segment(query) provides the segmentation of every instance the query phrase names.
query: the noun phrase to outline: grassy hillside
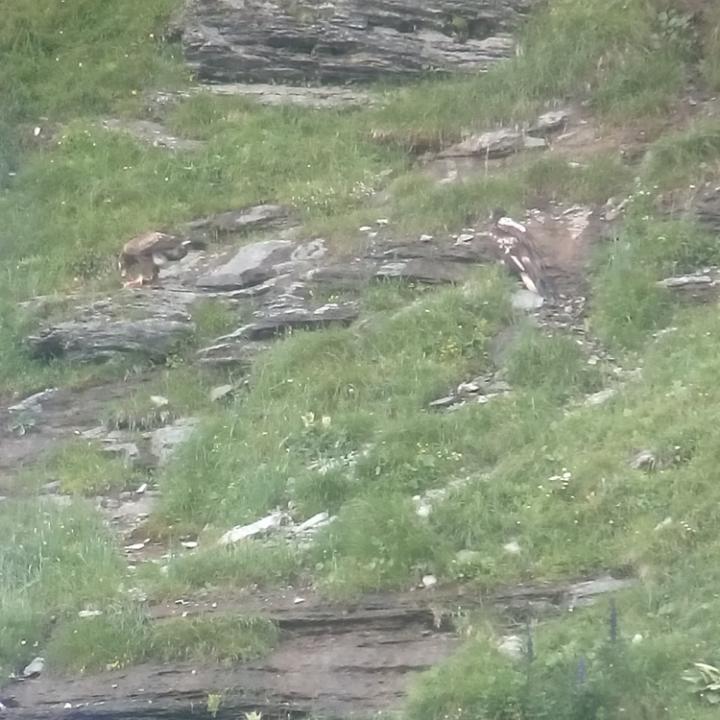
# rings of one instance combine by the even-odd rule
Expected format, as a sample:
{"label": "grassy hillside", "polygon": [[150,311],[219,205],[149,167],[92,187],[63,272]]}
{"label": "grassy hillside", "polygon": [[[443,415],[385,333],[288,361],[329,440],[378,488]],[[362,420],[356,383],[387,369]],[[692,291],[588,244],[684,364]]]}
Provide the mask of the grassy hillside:
{"label": "grassy hillside", "polygon": [[[529,21],[518,57],[480,77],[425,81],[404,89],[374,88],[383,104],[350,112],[260,108],[238,99],[198,96],[180,101],[163,121],[182,137],[206,140],[202,150],[169,154],[98,127],[103,116],[142,117],[147,93],[189,84],[177,50],[162,35],[176,3],[15,0],[0,25],[0,96],[0,396],[53,384],[70,385],[128,369],[41,365],[28,360],[20,340],[37,319],[17,304],[35,295],[113,287],[115,254],[125,238],[139,231],[254,202],[278,201],[296,208],[309,233],[322,231],[334,247],[351,247],[361,224],[384,215],[399,232],[454,232],[501,204],[514,211],[547,201],[597,203],[632,194],[623,224],[587,268],[592,287],[589,329],[611,349],[626,372],[640,368],[605,405],[586,406],[585,396],[618,383],[609,364],[591,365],[572,337],[535,328],[510,307],[511,281],[492,270],[481,271],[467,286],[426,292],[393,283],[373,290],[362,302],[369,318],[359,327],[293,336],[276,344],[252,371],[246,391],[226,408],[207,402],[208,379],[186,362],[155,370],[154,386],[180,409],[203,416],[201,428],[159,478],[163,505],[153,527],[172,542],[189,530],[210,540],[228,528],[289,504],[301,519],[326,509],[339,516],[307,549],[260,545],[173,558],[164,574],[151,564],[130,575],[113,538],[84,497],[128,481],[116,464],[77,443],[46,459],[23,477],[27,489],[57,477],[74,498],[67,508],[33,496],[0,503],[0,573],[0,674],[3,678],[43,650],[54,668],[99,669],[148,660],[247,658],[263,653],[277,641],[276,628],[259,618],[222,618],[155,628],[143,616],[136,588],[156,599],[203,589],[302,581],[340,598],[368,590],[406,588],[427,574],[484,588],[519,582],[574,577],[611,568],[638,577],[638,587],[607,604],[532,629],[534,652],[515,664],[496,651],[490,617],[470,614],[459,623],[469,637],[461,653],[417,682],[406,716],[419,719],[711,718],[715,693],[691,694],[682,674],[698,662],[720,664],[714,630],[720,616],[715,566],[717,515],[719,325],[715,305],[681,306],[655,283],[661,277],[720,263],[719,240],[688,221],[661,217],[655,201],[660,191],[683,190],[720,176],[720,115],[688,123],[682,109],[688,87],[710,94],[720,86],[720,17],[713,6],[691,20],[701,3],[641,0],[552,0]],[[440,143],[570,102],[592,115],[608,135],[630,127],[657,129],[644,160],[631,166],[601,147],[576,167],[563,158],[524,156],[471,182],[440,187],[414,169],[407,147],[416,136]],[[500,362],[514,391],[506,396],[445,414],[427,412],[427,404],[459,382],[494,368],[493,342],[504,331],[512,337]],[[417,516],[412,497],[459,481],[428,519]],[[145,391],[107,413],[140,424],[148,410]],[[639,450],[651,450],[658,461],[650,473],[630,467]],[[202,323],[211,337],[228,319],[211,307]],[[103,620],[78,622],[77,612],[103,607]],[[367,199],[381,189],[389,192],[381,208]],[[391,141],[378,144],[370,137],[377,128]]]}

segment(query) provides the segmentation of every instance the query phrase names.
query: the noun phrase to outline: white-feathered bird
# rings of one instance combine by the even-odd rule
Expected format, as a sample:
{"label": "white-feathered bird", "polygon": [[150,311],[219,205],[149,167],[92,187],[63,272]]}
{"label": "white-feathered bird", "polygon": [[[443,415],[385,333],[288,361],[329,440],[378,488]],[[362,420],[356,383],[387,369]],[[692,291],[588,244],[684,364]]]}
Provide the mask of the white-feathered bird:
{"label": "white-feathered bird", "polygon": [[493,226],[492,235],[498,249],[500,259],[509,271],[520,278],[526,288],[530,291],[543,297],[548,297],[551,293],[548,281],[545,275],[542,261],[530,233],[526,227],[510,218],[503,209],[496,209],[492,215]]}

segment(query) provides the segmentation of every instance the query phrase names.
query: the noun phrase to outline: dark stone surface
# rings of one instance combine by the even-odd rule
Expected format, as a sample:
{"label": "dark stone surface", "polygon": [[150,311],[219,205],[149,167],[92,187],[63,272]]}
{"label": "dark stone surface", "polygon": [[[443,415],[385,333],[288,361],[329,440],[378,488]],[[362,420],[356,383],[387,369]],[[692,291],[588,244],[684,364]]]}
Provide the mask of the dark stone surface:
{"label": "dark stone surface", "polygon": [[511,55],[515,47],[511,34],[537,0],[340,0],[320,6],[310,2],[288,2],[282,0],[189,0],[179,27],[186,60],[201,80],[218,83],[247,82],[302,84],[308,82],[330,83],[363,82],[386,78],[412,77],[435,71],[477,71]]}

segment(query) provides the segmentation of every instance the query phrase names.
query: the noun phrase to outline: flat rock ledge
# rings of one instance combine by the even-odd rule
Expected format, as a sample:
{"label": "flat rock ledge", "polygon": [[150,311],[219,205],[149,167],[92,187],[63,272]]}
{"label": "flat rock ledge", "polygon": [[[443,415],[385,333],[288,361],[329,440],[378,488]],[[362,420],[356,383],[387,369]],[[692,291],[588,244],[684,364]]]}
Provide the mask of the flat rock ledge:
{"label": "flat rock ledge", "polygon": [[36,358],[47,360],[58,358],[78,362],[92,362],[105,361],[122,356],[143,356],[160,363],[193,336],[195,329],[189,313],[169,299],[136,292],[124,295],[121,303],[115,298],[109,298],[78,308],[75,318],[51,325],[28,337],[26,342],[31,355]]}
{"label": "flat rock ledge", "polygon": [[189,0],[174,30],[181,38],[186,61],[202,82],[228,83],[245,82],[298,84],[313,83],[342,85],[349,82],[367,82],[385,78],[414,78],[434,72],[478,72],[513,54],[515,46],[512,34],[538,0],[339,0],[321,5],[308,2],[287,3],[282,0]]}

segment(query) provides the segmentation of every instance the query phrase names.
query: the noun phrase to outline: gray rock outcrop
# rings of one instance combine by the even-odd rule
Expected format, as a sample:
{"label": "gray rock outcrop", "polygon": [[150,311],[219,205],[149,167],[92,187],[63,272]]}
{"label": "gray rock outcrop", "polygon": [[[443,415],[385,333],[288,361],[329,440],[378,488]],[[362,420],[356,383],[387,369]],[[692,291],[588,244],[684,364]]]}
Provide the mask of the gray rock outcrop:
{"label": "gray rock outcrop", "polygon": [[340,84],[390,78],[416,77],[431,72],[480,71],[514,53],[514,42],[511,34],[537,0],[339,0],[323,4],[275,0],[189,0],[178,28],[187,61],[201,81],[219,83],[246,82],[300,84],[310,82]]}
{"label": "gray rock outcrop", "polygon": [[144,357],[153,361],[162,361],[193,335],[195,328],[190,315],[170,299],[159,294],[127,291],[120,297],[103,300],[78,308],[74,318],[59,322],[42,329],[27,338],[27,345],[32,356],[40,359],[63,358],[70,361],[85,362],[105,361],[122,355]]}

